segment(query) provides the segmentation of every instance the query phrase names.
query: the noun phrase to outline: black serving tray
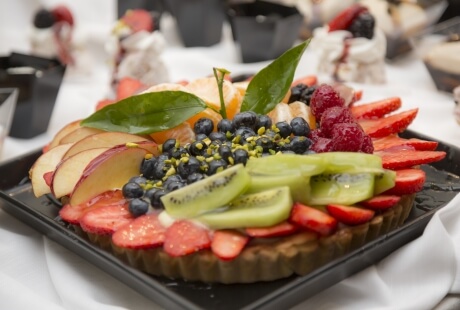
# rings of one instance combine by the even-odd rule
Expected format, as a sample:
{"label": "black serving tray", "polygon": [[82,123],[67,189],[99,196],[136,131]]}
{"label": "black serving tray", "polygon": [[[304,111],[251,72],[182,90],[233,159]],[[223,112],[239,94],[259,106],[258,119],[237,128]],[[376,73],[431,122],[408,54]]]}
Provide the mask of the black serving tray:
{"label": "black serving tray", "polygon": [[[448,152],[445,159],[432,165],[421,166],[427,173],[427,180],[425,188],[417,194],[414,208],[403,226],[328,264],[305,276],[295,276],[277,281],[248,284],[236,284],[230,285],[180,281],[161,277],[150,276],[127,265],[109,253],[95,246],[74,232],[60,220],[58,214],[59,206],[47,197],[35,198],[32,193],[31,186],[27,176],[31,166],[40,154],[39,150],[7,162],[0,166],[0,207],[53,240],[82,257],[131,287],[164,308],[175,309],[285,309],[293,306],[365,268],[379,261],[400,247],[420,236],[433,214],[449,202],[460,190],[460,149],[440,142],[438,149]],[[408,130],[402,135],[407,138],[413,137],[422,139],[435,140]]]}

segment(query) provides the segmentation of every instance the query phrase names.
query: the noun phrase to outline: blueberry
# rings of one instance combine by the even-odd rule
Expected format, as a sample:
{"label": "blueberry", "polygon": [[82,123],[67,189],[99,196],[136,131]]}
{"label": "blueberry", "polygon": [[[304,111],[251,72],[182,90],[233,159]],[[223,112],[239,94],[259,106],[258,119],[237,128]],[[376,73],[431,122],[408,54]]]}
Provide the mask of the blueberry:
{"label": "blueberry", "polygon": [[227,140],[226,134],[222,132],[213,132],[208,135],[210,136],[208,136],[211,141],[215,141],[217,140],[222,141],[222,142]]}
{"label": "blueberry", "polygon": [[190,156],[187,161],[182,161],[178,164],[177,168],[177,172],[182,178],[186,179],[190,174],[201,171],[201,164],[199,160],[196,157]]}
{"label": "blueberry", "polygon": [[292,133],[292,129],[290,125],[287,122],[283,121],[281,122],[277,122],[275,126],[279,129],[279,133],[282,138],[284,138],[288,137]]}
{"label": "blueberry", "polygon": [[218,152],[221,157],[228,163],[229,163],[229,158],[233,158],[233,154],[231,148],[227,145],[222,145],[218,148]]}
{"label": "blueberry", "polygon": [[308,138],[301,136],[294,136],[291,140],[290,144],[291,146],[291,150],[297,154],[302,154],[308,150],[311,144],[311,140],[308,139]]}
{"label": "blueberry", "polygon": [[306,120],[301,117],[296,117],[291,120],[290,124],[292,131],[292,133],[296,136],[307,136],[310,132],[311,131],[309,125],[306,121]]}
{"label": "blueberry", "polygon": [[179,175],[178,174],[174,174],[170,176],[163,182],[163,187],[165,188],[167,187],[169,183],[176,182],[183,182],[183,178]]}
{"label": "blueberry", "polygon": [[235,137],[238,136],[240,136],[240,144],[242,144],[246,143],[246,139],[250,137],[256,136],[256,134],[253,129],[252,129],[248,127],[239,127],[235,132]]}
{"label": "blueberry", "polygon": [[129,205],[128,207],[131,214],[135,217],[137,217],[146,214],[149,208],[149,203],[139,198],[135,198],[135,199],[130,200]]}
{"label": "blueberry", "polygon": [[209,166],[207,171],[207,175],[212,175],[226,168],[227,167],[227,163],[225,160],[221,159],[217,159],[210,162],[209,161]]}
{"label": "blueberry", "polygon": [[165,189],[160,189],[156,191],[155,191],[152,196],[151,199],[151,204],[153,208],[158,209],[164,209],[164,206],[160,198],[168,193]]}
{"label": "blueberry", "polygon": [[148,179],[154,179],[154,168],[157,161],[157,158],[155,157],[151,157],[153,158],[145,159],[143,160],[141,166],[140,171],[143,176]]}
{"label": "blueberry", "polygon": [[160,190],[164,190],[162,189],[157,187],[153,187],[151,188],[145,192],[144,197],[150,201],[151,201],[154,193]]}
{"label": "blueberry", "polygon": [[231,120],[227,119],[221,119],[217,125],[217,130],[224,133],[231,132],[232,134],[235,130],[235,129]]}
{"label": "blueberry", "polygon": [[178,182],[180,181],[174,181],[176,182],[172,182],[168,183],[165,189],[169,191],[173,191],[181,188],[187,185],[184,181]]}
{"label": "blueberry", "polygon": [[256,145],[262,147],[263,151],[264,152],[268,152],[270,149],[274,149],[274,144],[273,140],[266,136],[261,136],[260,138],[256,140]]}
{"label": "blueberry", "polygon": [[205,178],[205,177],[206,176],[201,173],[191,173],[187,178],[187,184],[191,184],[196,182]]}
{"label": "blueberry", "polygon": [[193,141],[189,146],[189,153],[194,156],[203,156],[205,153],[207,149],[207,144],[202,141]]}
{"label": "blueberry", "polygon": [[177,140],[173,138],[169,138],[171,139],[167,139],[162,145],[162,152],[164,153],[168,153],[175,148],[176,148]]}
{"label": "blueberry", "polygon": [[180,158],[189,154],[189,152],[185,147],[181,146],[177,147],[176,147],[169,151],[168,154],[171,158],[180,159]]}
{"label": "blueberry", "polygon": [[145,177],[141,176],[135,176],[131,178],[130,178],[128,182],[131,182],[136,183],[140,185],[144,184],[148,181],[147,180]]}
{"label": "blueberry", "polygon": [[258,118],[258,126],[259,128],[264,127],[265,129],[269,129],[272,125],[272,121],[270,117],[267,115],[259,115]]}
{"label": "blueberry", "polygon": [[243,149],[237,149],[233,152],[234,162],[236,164],[241,163],[245,165],[248,159],[249,159],[249,155],[247,151]]}
{"label": "blueberry", "polygon": [[206,139],[207,138],[209,137],[205,134],[197,134],[195,138],[196,141],[202,141]]}
{"label": "blueberry", "polygon": [[257,125],[258,121],[258,117],[257,114],[251,111],[244,111],[246,112],[241,112],[235,115],[233,119],[233,126],[236,128],[247,127],[253,129],[251,130],[256,130]]}
{"label": "blueberry", "polygon": [[203,134],[208,135],[213,131],[214,125],[213,121],[211,119],[207,118],[201,118],[197,120],[194,125],[194,130],[195,134]]}
{"label": "blueberry", "polygon": [[40,9],[35,15],[34,18],[33,23],[35,27],[39,29],[43,29],[52,27],[56,20],[52,12],[48,10],[44,9]]}
{"label": "blueberry", "polygon": [[159,158],[155,164],[154,168],[153,175],[155,179],[161,179],[165,176],[167,172],[172,166],[173,165],[169,162],[165,162],[168,160]]}
{"label": "blueberry", "polygon": [[124,197],[129,199],[130,198],[139,198],[143,196],[144,195],[144,191],[142,187],[138,184],[133,182],[127,182],[122,188],[122,192]]}

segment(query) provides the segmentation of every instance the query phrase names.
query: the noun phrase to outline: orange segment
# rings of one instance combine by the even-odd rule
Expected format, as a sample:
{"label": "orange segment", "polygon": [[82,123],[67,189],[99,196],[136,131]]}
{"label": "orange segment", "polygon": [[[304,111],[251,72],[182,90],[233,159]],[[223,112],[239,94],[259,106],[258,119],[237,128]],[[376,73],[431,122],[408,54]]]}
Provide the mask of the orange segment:
{"label": "orange segment", "polygon": [[160,144],[164,143],[167,139],[173,138],[177,140],[182,145],[190,142],[194,140],[195,136],[192,128],[189,123],[185,122],[175,127],[164,131],[149,134],[154,140],[154,141]]}
{"label": "orange segment", "polygon": [[[213,108],[218,111],[220,110],[220,100],[219,91],[216,79],[213,77],[207,77],[194,80],[185,86],[188,91],[194,94],[204,100],[207,105]],[[240,92],[230,81],[224,80],[222,88],[223,88],[223,94],[224,102],[226,107],[227,117],[231,119],[233,118],[235,114],[239,112],[241,105],[242,97]]]}
{"label": "orange segment", "polygon": [[146,89],[143,93],[154,92],[164,91],[168,90],[173,91],[182,91],[187,92],[187,90],[183,85],[176,83],[161,83],[150,87],[151,88]]}

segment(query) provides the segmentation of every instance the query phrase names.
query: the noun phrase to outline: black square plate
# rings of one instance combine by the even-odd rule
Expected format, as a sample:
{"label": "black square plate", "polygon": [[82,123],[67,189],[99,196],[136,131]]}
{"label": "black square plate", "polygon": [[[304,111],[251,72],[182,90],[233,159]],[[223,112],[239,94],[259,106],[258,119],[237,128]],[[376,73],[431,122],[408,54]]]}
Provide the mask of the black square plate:
{"label": "black square plate", "polygon": [[[440,142],[438,149],[448,152],[445,159],[432,165],[421,166],[427,173],[426,187],[417,195],[415,205],[407,221],[403,226],[324,266],[305,276],[295,276],[281,280],[263,283],[225,285],[178,281],[160,277],[153,277],[130,267],[107,252],[95,246],[69,229],[58,217],[59,206],[46,197],[37,199],[33,196],[30,183],[27,176],[31,166],[40,154],[39,150],[0,165],[0,175],[9,177],[8,179],[0,178],[0,207],[6,211],[65,247],[76,253],[165,308],[184,309],[287,309],[382,259],[389,254],[419,236],[434,213],[448,203],[460,190],[460,149]],[[412,137],[429,140],[434,140],[407,130],[403,137]]]}

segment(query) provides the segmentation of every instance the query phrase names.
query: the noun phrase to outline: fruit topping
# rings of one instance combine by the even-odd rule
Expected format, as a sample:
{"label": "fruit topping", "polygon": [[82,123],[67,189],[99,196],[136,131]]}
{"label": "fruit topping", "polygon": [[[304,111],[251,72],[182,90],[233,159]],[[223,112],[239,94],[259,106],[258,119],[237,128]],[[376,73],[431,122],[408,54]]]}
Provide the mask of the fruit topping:
{"label": "fruit topping", "polygon": [[396,135],[390,135],[386,137],[381,138],[373,140],[374,150],[376,152],[391,149],[395,150],[400,149],[412,149],[422,151],[433,151],[438,147],[438,142],[434,141],[430,141],[413,138],[408,139],[402,138],[395,134]]}
{"label": "fruit topping", "polygon": [[273,226],[265,227],[253,227],[245,229],[246,234],[252,237],[257,238],[265,238],[278,237],[283,236],[290,235],[299,230],[299,227],[293,224],[288,221],[284,221],[280,223]]}
{"label": "fruit topping", "polygon": [[145,88],[145,85],[137,79],[129,77],[125,77],[118,81],[116,88],[116,97],[117,101],[121,100],[134,95]]}
{"label": "fruit topping", "polygon": [[167,228],[164,241],[163,248],[166,253],[174,257],[182,256],[194,253],[202,249],[209,248],[211,245],[211,240],[208,230],[189,221],[185,220],[177,221]]}
{"label": "fruit topping", "polygon": [[356,18],[361,14],[365,12],[367,12],[367,8],[359,4],[354,4],[341,12],[330,21],[328,25],[329,27],[329,31],[343,30],[347,30],[352,24],[355,19]]}
{"label": "fruit topping", "polygon": [[51,28],[56,21],[54,14],[50,11],[46,9],[40,9],[35,13],[33,23],[36,28],[41,29]]}
{"label": "fruit topping", "polygon": [[338,223],[336,219],[330,215],[323,211],[309,206],[298,203],[294,203],[292,210],[291,215],[289,220],[293,223],[307,229],[317,233],[323,236],[328,236],[332,234],[336,231]]}
{"label": "fruit topping", "polygon": [[241,233],[234,230],[219,230],[215,231],[212,238],[211,247],[212,252],[218,257],[223,260],[231,260],[237,257],[244,248],[248,241],[249,241],[249,237]]}
{"label": "fruit topping", "polygon": [[395,186],[386,191],[385,194],[398,195],[403,195],[416,193],[422,189],[424,185],[426,179],[426,175],[424,171],[420,169],[402,169],[396,171]]}
{"label": "fruit topping", "polygon": [[403,132],[412,122],[415,118],[418,112],[418,109],[413,109],[395,114],[393,114],[379,119],[367,120],[363,120],[359,121],[359,123],[368,135],[373,138],[380,138],[388,136],[394,134]]}
{"label": "fruit topping", "polygon": [[338,123],[333,126],[332,135],[331,139],[334,151],[343,152],[358,152],[364,150],[362,149],[365,134],[360,126],[356,123]]}
{"label": "fruit topping", "polygon": [[375,211],[354,206],[346,205],[334,204],[330,204],[326,206],[327,211],[336,219],[340,222],[347,225],[357,225],[365,223],[369,221],[374,217]]}
{"label": "fruit topping", "polygon": [[395,111],[401,107],[402,103],[400,97],[393,97],[385,99],[376,101],[364,104],[354,105],[350,108],[351,114],[357,119],[372,119],[381,118],[390,113]]}
{"label": "fruit topping", "polygon": [[140,9],[135,9],[133,10],[129,10],[121,17],[120,22],[121,22],[130,28],[133,33],[141,31],[146,31],[150,32],[154,30],[153,20],[152,16],[148,11]]}
{"label": "fruit topping", "polygon": [[375,196],[370,199],[360,202],[360,205],[373,210],[384,210],[393,207],[400,201],[401,197],[397,195],[377,195],[379,196]]}
{"label": "fruit topping", "polygon": [[342,123],[354,123],[355,121],[353,116],[348,108],[344,106],[335,106],[324,111],[320,120],[322,136],[323,135],[326,137],[331,137],[333,132],[334,125]]}
{"label": "fruit topping", "polygon": [[51,12],[55,18],[56,22],[63,22],[67,23],[72,26],[74,25],[74,19],[72,14],[68,7],[64,5],[58,5],[52,9]]}
{"label": "fruit topping", "polygon": [[318,86],[314,85],[310,86],[303,83],[299,83],[292,87],[291,88],[291,92],[290,96],[288,100],[288,103],[290,103],[298,101],[302,102],[309,106],[310,104],[311,98],[313,94],[317,87]]}
{"label": "fruit topping", "polygon": [[141,216],[133,220],[128,224],[120,228],[113,234],[112,239],[113,243],[117,246],[125,248],[138,249],[145,249],[160,246],[164,243],[166,228],[161,224],[158,218],[158,213],[150,213],[143,216]]}
{"label": "fruit topping", "polygon": [[310,107],[313,114],[317,120],[320,120],[322,115],[326,109],[331,108],[337,106],[341,107],[344,106],[344,101],[342,97],[335,91],[333,87],[327,84],[320,84],[317,88],[313,93],[310,102]]}
{"label": "fruit topping", "polygon": [[82,229],[88,233],[101,234],[107,234],[111,235],[119,228],[129,223],[134,219],[132,215],[128,209],[126,205],[116,205],[112,206],[102,206],[98,208],[95,208],[85,213],[80,219],[79,223]]}
{"label": "fruit topping", "polygon": [[397,150],[391,149],[380,151],[375,153],[382,158],[382,162],[383,168],[395,170],[399,169],[410,168],[417,165],[426,164],[442,160],[446,155],[446,153],[441,151],[421,151],[406,149]]}
{"label": "fruit topping", "polygon": [[375,19],[374,19],[373,15],[368,12],[361,12],[363,13],[357,15],[353,20],[347,30],[350,31],[355,38],[360,37],[371,39],[373,38],[374,34]]}

